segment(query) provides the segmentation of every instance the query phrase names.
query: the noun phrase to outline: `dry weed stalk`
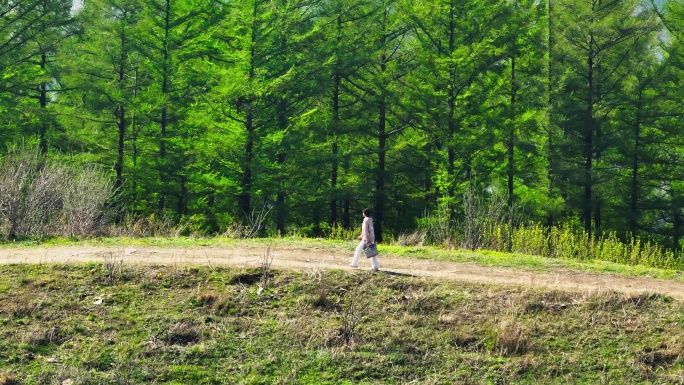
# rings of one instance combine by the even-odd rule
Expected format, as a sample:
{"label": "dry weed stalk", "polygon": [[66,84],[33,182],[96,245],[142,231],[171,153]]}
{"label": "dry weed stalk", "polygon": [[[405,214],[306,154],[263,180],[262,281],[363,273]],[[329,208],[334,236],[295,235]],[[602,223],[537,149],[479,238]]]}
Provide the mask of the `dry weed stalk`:
{"label": "dry weed stalk", "polygon": [[104,261],[104,265],[106,269],[107,275],[106,277],[110,283],[113,283],[115,280],[123,278],[123,273],[124,269],[123,264],[123,260],[117,260],[114,256],[112,252],[103,256]]}
{"label": "dry weed stalk", "polygon": [[364,285],[356,285],[351,290],[347,291],[344,297],[343,304],[341,311],[342,323],[341,333],[346,346],[350,346],[354,339],[357,337],[358,327],[362,320],[370,302],[364,291]]}
{"label": "dry weed stalk", "polygon": [[275,249],[272,245],[268,245],[266,249],[262,255],[261,266],[261,289],[268,289],[270,283],[271,277],[271,266],[275,257]]}
{"label": "dry weed stalk", "polygon": [[530,342],[523,332],[522,328],[511,321],[503,321],[499,328],[496,341],[496,347],[500,355],[503,356],[520,355],[525,353],[529,348]]}
{"label": "dry weed stalk", "polygon": [[267,217],[271,210],[265,204],[258,212],[255,207],[250,214],[244,212],[244,219],[242,223],[236,222],[230,225],[222,235],[224,237],[235,239],[247,239],[256,237],[263,228]]}
{"label": "dry weed stalk", "polygon": [[440,200],[436,211],[433,215],[426,210],[424,214],[426,236],[429,236],[431,243],[439,245],[449,246],[449,247],[453,246],[454,240],[455,230],[453,221],[451,219],[453,211],[451,207],[450,199],[446,197]]}

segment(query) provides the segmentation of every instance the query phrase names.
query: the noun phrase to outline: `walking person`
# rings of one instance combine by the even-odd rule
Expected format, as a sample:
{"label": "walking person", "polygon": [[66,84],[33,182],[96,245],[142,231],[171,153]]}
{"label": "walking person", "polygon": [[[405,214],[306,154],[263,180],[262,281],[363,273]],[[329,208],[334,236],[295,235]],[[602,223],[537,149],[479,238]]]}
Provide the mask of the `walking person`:
{"label": "walking person", "polygon": [[[373,221],[371,217],[371,213],[369,209],[365,208],[362,212],[364,219],[363,219],[361,235],[357,238],[361,241],[356,248],[353,258],[350,264],[351,268],[358,268],[358,260],[360,256],[367,244],[371,244],[375,243],[374,229],[373,225]],[[377,255],[370,258],[373,271],[378,271],[379,267],[378,266]]]}

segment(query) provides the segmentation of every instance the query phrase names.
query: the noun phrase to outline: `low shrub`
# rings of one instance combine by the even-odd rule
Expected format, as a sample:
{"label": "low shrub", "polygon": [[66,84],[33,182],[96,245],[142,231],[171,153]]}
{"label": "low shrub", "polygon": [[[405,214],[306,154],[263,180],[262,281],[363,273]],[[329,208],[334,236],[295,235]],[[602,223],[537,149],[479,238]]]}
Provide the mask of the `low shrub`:
{"label": "low shrub", "polygon": [[47,157],[37,150],[21,149],[7,155],[0,163],[0,233],[7,239],[58,236],[68,237],[93,235],[103,232],[109,219],[107,205],[114,194],[113,182],[102,170],[94,166],[74,167]]}
{"label": "low shrub", "polygon": [[328,230],[327,238],[336,240],[351,241],[356,240],[359,235],[359,231],[355,229],[348,229],[343,227],[339,225],[335,225]]}
{"label": "low shrub", "polygon": [[597,237],[583,230],[566,224],[548,227],[537,223],[524,223],[520,214],[515,206],[508,207],[507,193],[494,189],[490,192],[477,193],[472,187],[468,187],[463,196],[461,209],[457,210],[453,207],[453,199],[448,197],[441,198],[436,211],[426,214],[419,222],[419,229],[412,234],[400,236],[399,242],[404,246],[426,244],[451,248],[456,247],[472,250],[493,250],[579,261],[598,260],[633,265],[640,265],[659,268],[675,269],[683,267],[677,255],[683,250],[670,250],[652,241],[629,235],[626,240],[619,238],[615,232],[609,232]]}
{"label": "low shrub", "polygon": [[[547,228],[539,224],[521,225],[510,232],[512,246],[510,251],[520,253],[545,256],[546,257],[573,260],[598,260],[631,265],[640,265],[660,268],[675,269],[681,267],[675,251],[665,248],[652,241],[644,241],[638,237],[632,237],[626,242],[618,238],[617,234],[613,232],[597,237],[588,235],[585,231],[573,229],[566,225]],[[499,251],[509,251],[502,248],[498,248]]]}

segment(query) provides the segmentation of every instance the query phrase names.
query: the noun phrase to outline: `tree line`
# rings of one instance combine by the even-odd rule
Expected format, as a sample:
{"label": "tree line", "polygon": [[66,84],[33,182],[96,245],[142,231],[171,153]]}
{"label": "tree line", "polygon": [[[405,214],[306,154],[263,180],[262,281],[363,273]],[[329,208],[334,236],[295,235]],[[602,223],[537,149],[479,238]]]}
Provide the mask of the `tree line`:
{"label": "tree line", "polygon": [[117,192],[117,203],[130,215],[160,214],[189,220],[200,230],[211,234],[266,210],[269,230],[284,234],[295,230],[318,236],[333,227],[355,228],[363,206],[373,209],[378,236],[394,236],[417,228],[419,220],[449,201],[452,218],[464,215],[460,204],[473,186],[484,195],[501,194],[529,220],[550,226],[571,225],[595,235],[613,231],[621,237],[647,236],[677,248],[684,233],[683,69],[684,7],[681,1],[603,0],[234,0],[87,0],[79,10],[66,0],[12,0],[0,4],[0,152],[6,154],[19,145],[37,146],[43,153],[85,164],[100,164],[110,170]]}

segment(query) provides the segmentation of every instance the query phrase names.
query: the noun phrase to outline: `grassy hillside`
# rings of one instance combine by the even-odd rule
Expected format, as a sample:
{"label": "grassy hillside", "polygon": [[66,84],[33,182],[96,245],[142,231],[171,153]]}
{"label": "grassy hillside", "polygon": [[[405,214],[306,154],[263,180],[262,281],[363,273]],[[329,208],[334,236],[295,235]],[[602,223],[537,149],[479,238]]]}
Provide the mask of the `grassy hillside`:
{"label": "grassy hillside", "polygon": [[431,384],[585,384],[679,383],[684,377],[684,314],[681,303],[655,294],[618,295],[614,293],[576,294],[527,289],[433,281],[381,273],[332,271],[286,272],[221,268],[137,267],[112,263],[40,266],[34,265],[0,266],[0,384],[354,384],[358,383]]}

